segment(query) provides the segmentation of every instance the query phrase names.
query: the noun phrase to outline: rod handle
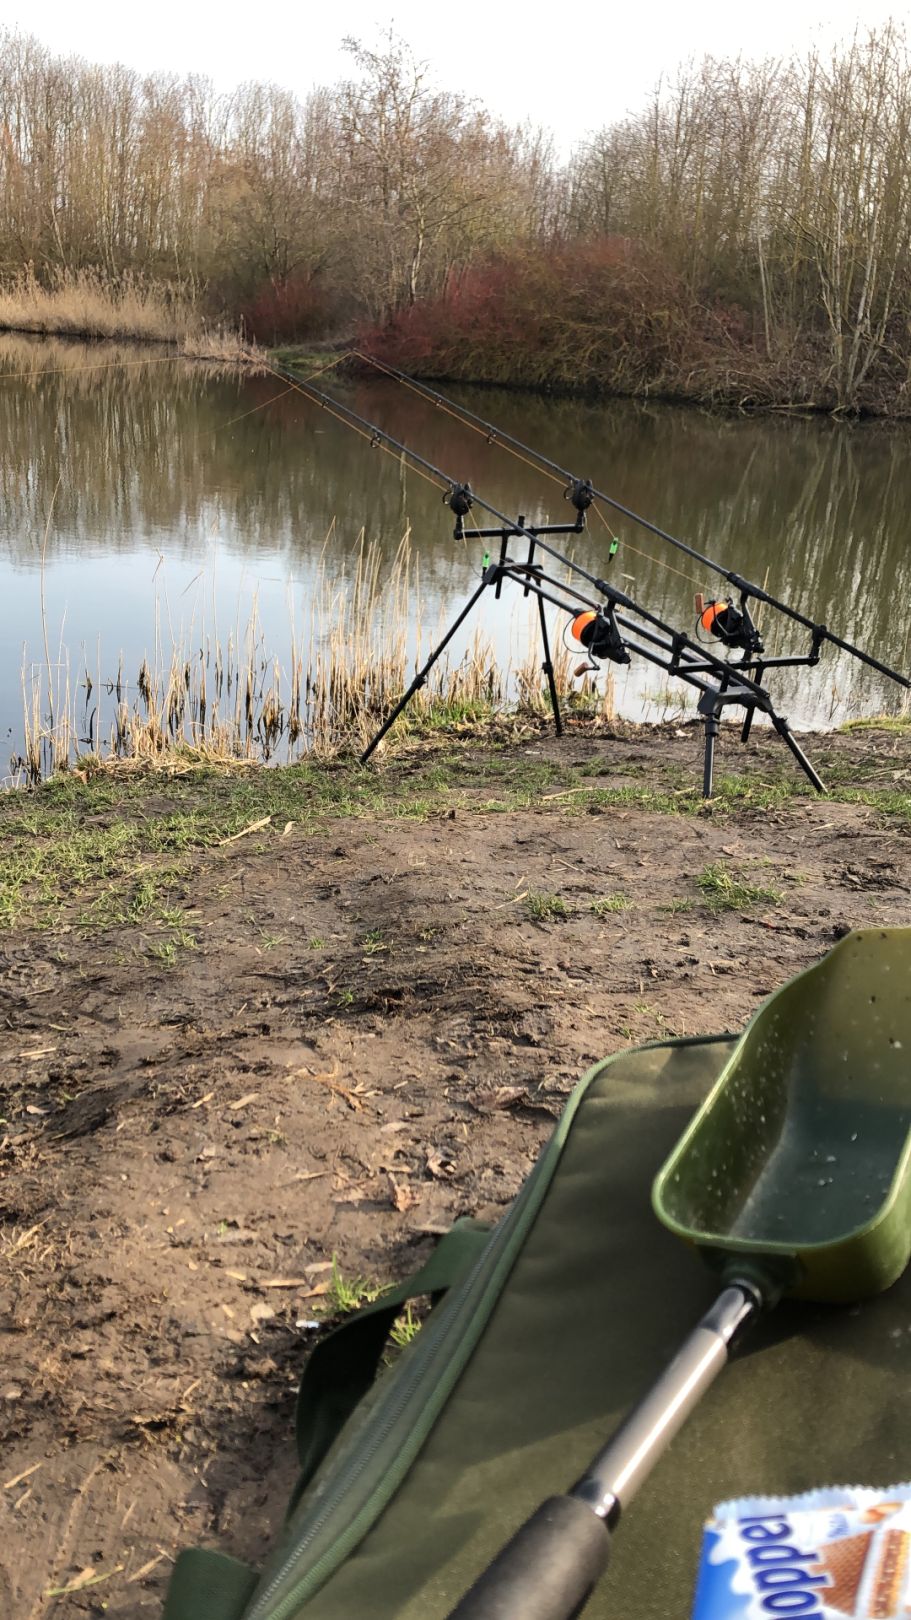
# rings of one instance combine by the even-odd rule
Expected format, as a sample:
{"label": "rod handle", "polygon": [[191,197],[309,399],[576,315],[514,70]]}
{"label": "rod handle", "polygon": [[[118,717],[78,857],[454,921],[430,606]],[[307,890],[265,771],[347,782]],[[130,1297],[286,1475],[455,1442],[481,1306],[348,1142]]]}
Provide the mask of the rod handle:
{"label": "rod handle", "polygon": [[451,1613],[449,1620],[574,1620],[581,1612],[609,1560],[610,1535],[606,1524],[586,1503],[566,1495],[549,1498],[518,1530]]}

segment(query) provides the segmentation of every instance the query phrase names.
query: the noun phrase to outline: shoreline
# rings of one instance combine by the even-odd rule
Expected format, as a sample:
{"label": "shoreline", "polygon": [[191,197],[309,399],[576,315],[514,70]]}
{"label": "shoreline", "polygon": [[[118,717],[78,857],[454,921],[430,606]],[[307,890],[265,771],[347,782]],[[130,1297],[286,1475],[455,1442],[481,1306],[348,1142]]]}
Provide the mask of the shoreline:
{"label": "shoreline", "polygon": [[[539,734],[559,746],[547,704],[511,706],[466,701],[457,697],[435,701],[428,710],[406,717],[367,766],[360,764],[360,748],[374,733],[375,723],[368,725],[358,740],[353,724],[347,742],[305,750],[292,760],[241,751],[220,751],[215,745],[161,737],[155,747],[132,753],[81,754],[40,774],[27,775],[23,758],[18,760],[18,779],[9,778],[0,799],[84,789],[88,799],[97,785],[195,776],[247,782],[259,775],[280,782],[337,774],[358,782],[417,768],[455,745],[508,750]],[[700,797],[704,726],[700,718],[681,714],[668,719],[628,720],[591,701],[570,701],[572,693],[561,693],[563,720],[570,734],[597,740],[634,740],[644,759],[662,750],[669,739],[674,739],[674,792],[683,797]],[[825,728],[792,726],[791,730],[814,757],[821,751],[838,759],[840,750],[860,742],[862,753],[875,749],[877,737],[911,743],[911,715],[880,714]],[[751,792],[747,760],[752,752],[737,741],[738,723],[723,720],[717,748],[715,801],[718,806]],[[770,744],[775,798],[788,794],[787,779],[791,771],[794,794],[807,786],[806,778],[768,727],[759,724],[752,735],[763,759]],[[693,790],[680,784],[686,770],[680,759],[687,750],[693,755]],[[837,780],[829,791],[862,794],[864,789],[855,782]]]}
{"label": "shoreline", "polygon": [[[755,401],[689,391],[647,387],[636,392],[588,387],[459,376],[417,370],[414,378],[430,387],[454,388],[458,387],[598,405],[619,401],[644,406],[655,405],[725,417],[780,417],[798,420],[818,419],[855,425],[907,425],[911,420],[911,412],[879,411],[867,407],[845,408],[808,401]],[[72,327],[24,322],[0,321],[0,334],[93,344],[118,343],[173,349],[175,359],[202,360],[255,370],[268,369],[271,358],[292,367],[307,367],[349,347],[346,341],[331,338],[305,343],[262,346],[261,354],[234,334],[170,336],[145,332],[128,327],[105,330],[94,324]],[[370,365],[342,360],[337,374],[366,378],[378,375]]]}

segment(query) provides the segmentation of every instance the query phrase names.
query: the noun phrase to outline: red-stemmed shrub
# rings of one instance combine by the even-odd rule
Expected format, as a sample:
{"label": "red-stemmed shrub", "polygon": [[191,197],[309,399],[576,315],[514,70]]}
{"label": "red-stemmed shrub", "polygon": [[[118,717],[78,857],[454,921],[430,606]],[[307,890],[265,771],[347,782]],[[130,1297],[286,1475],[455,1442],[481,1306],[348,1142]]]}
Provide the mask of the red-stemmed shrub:
{"label": "red-stemmed shrub", "polygon": [[596,392],[640,393],[650,391],[702,394],[704,379],[735,352],[751,354],[755,347],[750,315],[735,305],[702,302],[655,250],[619,237],[606,237],[543,249],[532,244],[450,275],[440,295],[405,308],[382,326],[366,328],[359,335],[360,346],[377,359],[423,376]]}
{"label": "red-stemmed shrub", "polygon": [[333,313],[331,296],[319,283],[304,276],[293,276],[280,280],[270,279],[262,283],[253,295],[239,306],[239,313],[246,336],[259,344],[271,345],[306,341],[322,335],[331,323]]}

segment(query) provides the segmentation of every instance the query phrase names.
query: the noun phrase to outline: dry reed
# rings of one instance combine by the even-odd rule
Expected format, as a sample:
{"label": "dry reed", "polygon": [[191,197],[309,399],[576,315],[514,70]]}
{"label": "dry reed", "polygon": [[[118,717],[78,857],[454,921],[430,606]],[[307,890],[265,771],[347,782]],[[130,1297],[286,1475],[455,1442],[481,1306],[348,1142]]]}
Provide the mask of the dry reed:
{"label": "dry reed", "polygon": [[234,361],[247,356],[248,348],[235,333],[208,329],[201,315],[194,286],[164,285],[129,272],[113,279],[93,270],[55,271],[49,280],[39,280],[30,266],[0,288],[0,330],[67,336],[177,343],[181,353],[193,358]]}
{"label": "dry reed", "polygon": [[[325,551],[302,628],[290,603],[289,654],[285,665],[268,650],[255,598],[245,624],[220,637],[216,625],[192,624],[165,643],[161,630],[161,605],[156,598],[154,651],[144,657],[132,682],[120,662],[115,674],[104,680],[86,669],[74,687],[62,645],[57,662],[27,663],[23,672],[23,751],[13,762],[16,778],[33,784],[61,769],[91,761],[168,764],[188,752],[206,761],[292,761],[308,753],[320,759],[361,750],[409,683],[440,632],[422,633],[419,568],[407,531],[388,569],[378,546],[361,532],[350,575],[340,575],[333,559],[331,579]],[[474,724],[515,703],[525,712],[544,712],[549,699],[535,642],[520,661],[501,663],[479,630],[456,662],[441,658],[398,722],[394,736]],[[573,690],[572,656],[563,648],[553,654],[557,687],[564,700]],[[601,700],[583,690],[581,701],[612,713],[612,685]]]}

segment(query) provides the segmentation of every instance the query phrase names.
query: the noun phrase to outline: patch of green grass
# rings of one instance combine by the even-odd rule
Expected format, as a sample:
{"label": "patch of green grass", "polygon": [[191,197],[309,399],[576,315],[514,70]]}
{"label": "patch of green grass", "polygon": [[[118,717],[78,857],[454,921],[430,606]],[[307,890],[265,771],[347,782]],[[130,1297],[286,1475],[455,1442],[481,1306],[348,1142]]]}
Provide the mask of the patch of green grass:
{"label": "patch of green grass", "polygon": [[771,780],[747,775],[742,777],[723,776],[715,782],[712,801],[699,800],[698,804],[711,812],[749,808],[765,810],[776,810],[796,798],[817,797],[806,778],[787,776]]}
{"label": "patch of green grass", "polygon": [[747,882],[743,877],[721,863],[714,863],[707,866],[696,878],[696,882],[709,909],[715,912],[725,910],[739,911],[764,901],[775,905],[783,899],[780,891]]}
{"label": "patch of green grass", "polygon": [[174,886],[187,875],[187,862],[181,861],[143,870],[132,881],[125,878],[116,884],[106,884],[104,888],[79,915],[79,926],[87,930],[97,930],[120,926],[160,923],[166,926],[183,923],[183,911],[172,903]]}
{"label": "patch of green grass", "polygon": [[309,950],[321,950],[326,948],[326,940],[319,936],[312,936],[307,942]]}
{"label": "patch of green grass", "polygon": [[607,810],[611,808],[635,808],[649,812],[679,814],[698,808],[698,801],[692,805],[687,802],[688,791],[678,794],[651,787],[628,785],[612,788],[592,788],[590,792],[577,794],[563,801],[557,801],[566,814],[575,815],[585,814],[592,810]]}
{"label": "patch of green grass", "polygon": [[[181,951],[198,948],[187,909],[174,901],[174,883],[185,875],[186,863],[182,861],[143,871],[131,882],[125,879],[120,885],[108,883],[78,915],[79,927],[88,932],[98,932],[117,927],[134,927],[139,934],[143,953],[167,967],[174,966]],[[151,930],[165,934],[164,938],[148,938]]]}
{"label": "patch of green grass", "polygon": [[530,919],[538,922],[564,920],[570,915],[566,902],[558,895],[544,891],[528,891],[524,899],[524,908]]}
{"label": "patch of green grass", "polygon": [[884,715],[847,721],[838,729],[845,734],[856,731],[879,730],[890,732],[906,732],[911,730],[911,714],[901,714],[894,716]]}
{"label": "patch of green grass", "polygon": [[[443,745],[403,751],[375,768],[340,759],[272,769],[210,766],[187,759],[178,772],[101,770],[59,776],[37,789],[0,795],[0,928],[52,925],[64,915],[89,929],[112,923],[152,926],[169,884],[188,878],[201,852],[215,851],[208,880],[218,884],[219,845],[267,816],[271,824],[225,853],[271,847],[287,821],[314,838],[336,818],[426,818],[456,809],[460,815],[534,810],[546,815],[575,816],[626,809],[666,815],[700,815],[713,820],[743,811],[785,810],[790,801],[816,797],[805,779],[782,763],[780,777],[766,765],[763,776],[720,777],[712,802],[701,800],[695,757],[692,773],[670,760],[659,777],[612,787],[596,785],[604,762],[594,754],[580,766],[527,754],[509,738],[478,736],[471,747]],[[867,805],[875,812],[911,825],[911,793],[892,781],[873,749],[868,760],[832,760],[830,799]],[[645,767],[633,764],[623,774],[643,773]]]}
{"label": "patch of green grass", "polygon": [[422,1324],[421,1320],[414,1312],[413,1306],[410,1301],[406,1307],[405,1311],[396,1318],[389,1335],[391,1344],[395,1349],[400,1351],[404,1349],[415,1339],[421,1328]]}
{"label": "patch of green grass", "polygon": [[623,893],[617,893],[593,900],[590,905],[590,909],[597,917],[601,918],[613,913],[617,913],[633,909],[634,903],[632,899]]}
{"label": "patch of green grass", "polygon": [[697,903],[692,897],[673,897],[670,901],[662,904],[658,909],[671,915],[692,910]]}
{"label": "patch of green grass", "polygon": [[166,939],[145,941],[145,953],[150,957],[159,961],[168,968],[175,966],[181,952],[198,948],[198,941],[195,935],[182,925],[182,914],[176,912],[170,922],[171,932]]}
{"label": "patch of green grass", "polygon": [[865,804],[885,815],[894,816],[907,824],[911,822],[911,795],[907,790],[889,789],[869,789],[844,787],[829,796],[843,803],[860,803]]}
{"label": "patch of green grass", "polygon": [[334,1254],[328,1291],[325,1297],[327,1306],[333,1315],[342,1316],[350,1314],[358,1309],[361,1305],[374,1302],[382,1291],[382,1285],[359,1276],[345,1277],[339,1267],[337,1258]]}
{"label": "patch of green grass", "polygon": [[389,947],[380,929],[376,928],[368,931],[362,938],[361,946],[367,956],[375,955],[387,951]]}
{"label": "patch of green grass", "polygon": [[499,711],[492,702],[482,699],[454,698],[450,700],[435,698],[428,708],[419,710],[415,717],[414,729],[420,734],[458,727],[481,726],[489,724],[497,718]]}
{"label": "patch of green grass", "polygon": [[665,1016],[659,1008],[644,1000],[634,1003],[633,1011],[641,1017],[653,1020],[662,1030],[665,1026],[666,1022]]}

